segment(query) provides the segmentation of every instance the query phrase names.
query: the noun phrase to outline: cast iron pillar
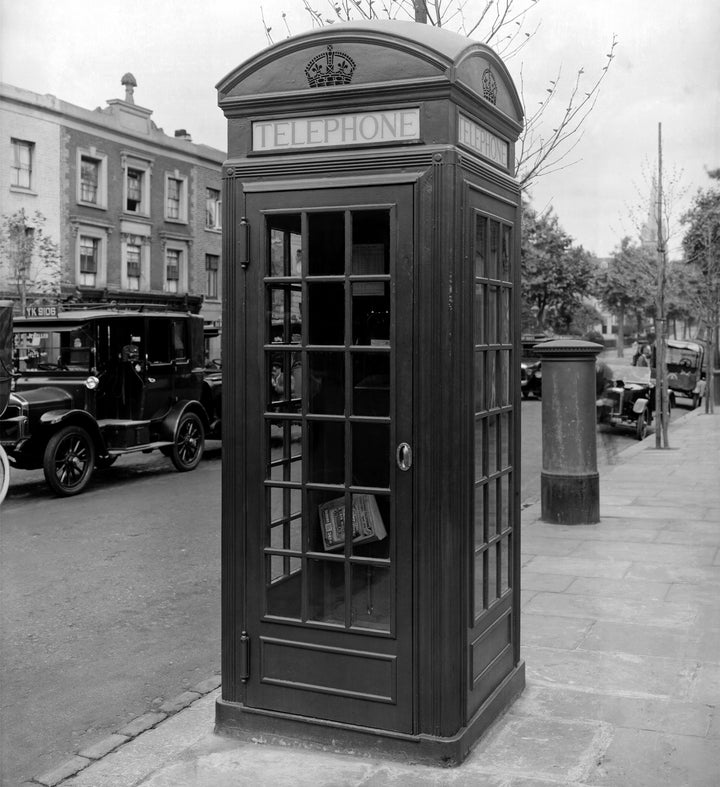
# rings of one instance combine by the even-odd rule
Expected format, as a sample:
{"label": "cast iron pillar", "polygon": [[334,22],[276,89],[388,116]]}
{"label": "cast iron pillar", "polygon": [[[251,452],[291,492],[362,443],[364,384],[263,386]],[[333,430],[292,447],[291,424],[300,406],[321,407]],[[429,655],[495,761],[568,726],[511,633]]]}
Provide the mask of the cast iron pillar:
{"label": "cast iron pillar", "polygon": [[574,340],[554,340],[534,347],[542,359],[542,461],[541,484],[541,519],[546,522],[561,524],[589,524],[599,522],[599,476],[597,470],[596,439],[596,383],[595,358],[602,349],[600,344]]}

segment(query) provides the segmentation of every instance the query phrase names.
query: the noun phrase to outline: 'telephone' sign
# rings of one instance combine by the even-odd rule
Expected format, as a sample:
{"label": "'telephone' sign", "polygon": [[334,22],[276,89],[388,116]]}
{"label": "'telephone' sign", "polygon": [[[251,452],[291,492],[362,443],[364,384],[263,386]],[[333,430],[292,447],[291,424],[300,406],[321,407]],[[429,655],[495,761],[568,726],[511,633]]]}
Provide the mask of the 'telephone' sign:
{"label": "'telephone' sign", "polygon": [[269,121],[258,121],[252,123],[253,151],[278,151],[307,148],[417,141],[420,137],[419,108],[324,116],[288,118]]}
{"label": "'telephone' sign", "polygon": [[495,135],[487,129],[462,115],[459,115],[458,136],[459,142],[494,162],[506,168],[508,167],[508,155],[509,143]]}

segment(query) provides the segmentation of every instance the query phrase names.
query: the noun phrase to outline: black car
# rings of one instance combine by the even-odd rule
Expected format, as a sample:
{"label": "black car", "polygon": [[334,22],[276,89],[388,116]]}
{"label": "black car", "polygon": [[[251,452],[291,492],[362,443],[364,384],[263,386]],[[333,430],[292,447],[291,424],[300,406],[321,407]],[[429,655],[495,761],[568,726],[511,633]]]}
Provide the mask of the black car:
{"label": "black car", "polygon": [[521,339],[521,355],[520,380],[522,396],[527,399],[531,394],[537,398],[541,398],[542,390],[542,363],[537,352],[533,349],[535,345],[550,339],[544,334],[537,336],[533,336],[523,335]]}
{"label": "black car", "polygon": [[13,467],[23,469],[43,468],[47,482],[58,496],[76,495],[86,487],[95,468],[107,467],[123,454],[157,449],[169,457],[179,472],[192,470],[201,462],[206,436],[220,436],[220,380],[203,368],[203,319],[187,313],[105,308],[61,312],[55,317],[16,318],[13,333],[13,388],[5,412],[0,419],[0,439]]}

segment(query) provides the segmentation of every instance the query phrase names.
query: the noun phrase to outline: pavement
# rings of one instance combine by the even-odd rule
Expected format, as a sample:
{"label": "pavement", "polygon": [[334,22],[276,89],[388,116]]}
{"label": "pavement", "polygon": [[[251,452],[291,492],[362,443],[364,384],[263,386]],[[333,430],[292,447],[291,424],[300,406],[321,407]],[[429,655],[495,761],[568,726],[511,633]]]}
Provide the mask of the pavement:
{"label": "pavement", "polygon": [[670,449],[656,449],[654,434],[628,448],[600,476],[600,524],[571,526],[542,523],[539,502],[522,511],[522,649],[528,684],[520,697],[493,725],[461,766],[447,769],[333,752],[329,746],[323,750],[240,741],[214,733],[214,706],[220,678],[213,677],[167,702],[158,713],[146,714],[34,780],[47,787],[216,787],[305,785],[338,787],[402,785],[451,785],[481,787],[540,787],[544,785],[590,785],[594,787],[718,786],[720,773],[720,410],[708,415],[700,408],[670,422]]}

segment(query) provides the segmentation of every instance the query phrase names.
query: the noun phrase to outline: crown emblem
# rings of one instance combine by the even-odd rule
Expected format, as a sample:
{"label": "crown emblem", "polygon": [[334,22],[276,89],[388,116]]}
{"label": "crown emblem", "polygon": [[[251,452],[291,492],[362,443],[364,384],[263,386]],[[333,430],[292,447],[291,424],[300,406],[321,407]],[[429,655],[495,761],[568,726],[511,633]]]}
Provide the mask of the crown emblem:
{"label": "crown emblem", "polygon": [[482,75],[483,97],[494,105],[496,104],[497,94],[497,82],[490,68],[486,68]]}
{"label": "crown emblem", "polygon": [[323,87],[350,83],[356,66],[352,58],[346,54],[338,51],[334,51],[332,45],[328,45],[326,51],[312,58],[304,69],[310,87]]}

